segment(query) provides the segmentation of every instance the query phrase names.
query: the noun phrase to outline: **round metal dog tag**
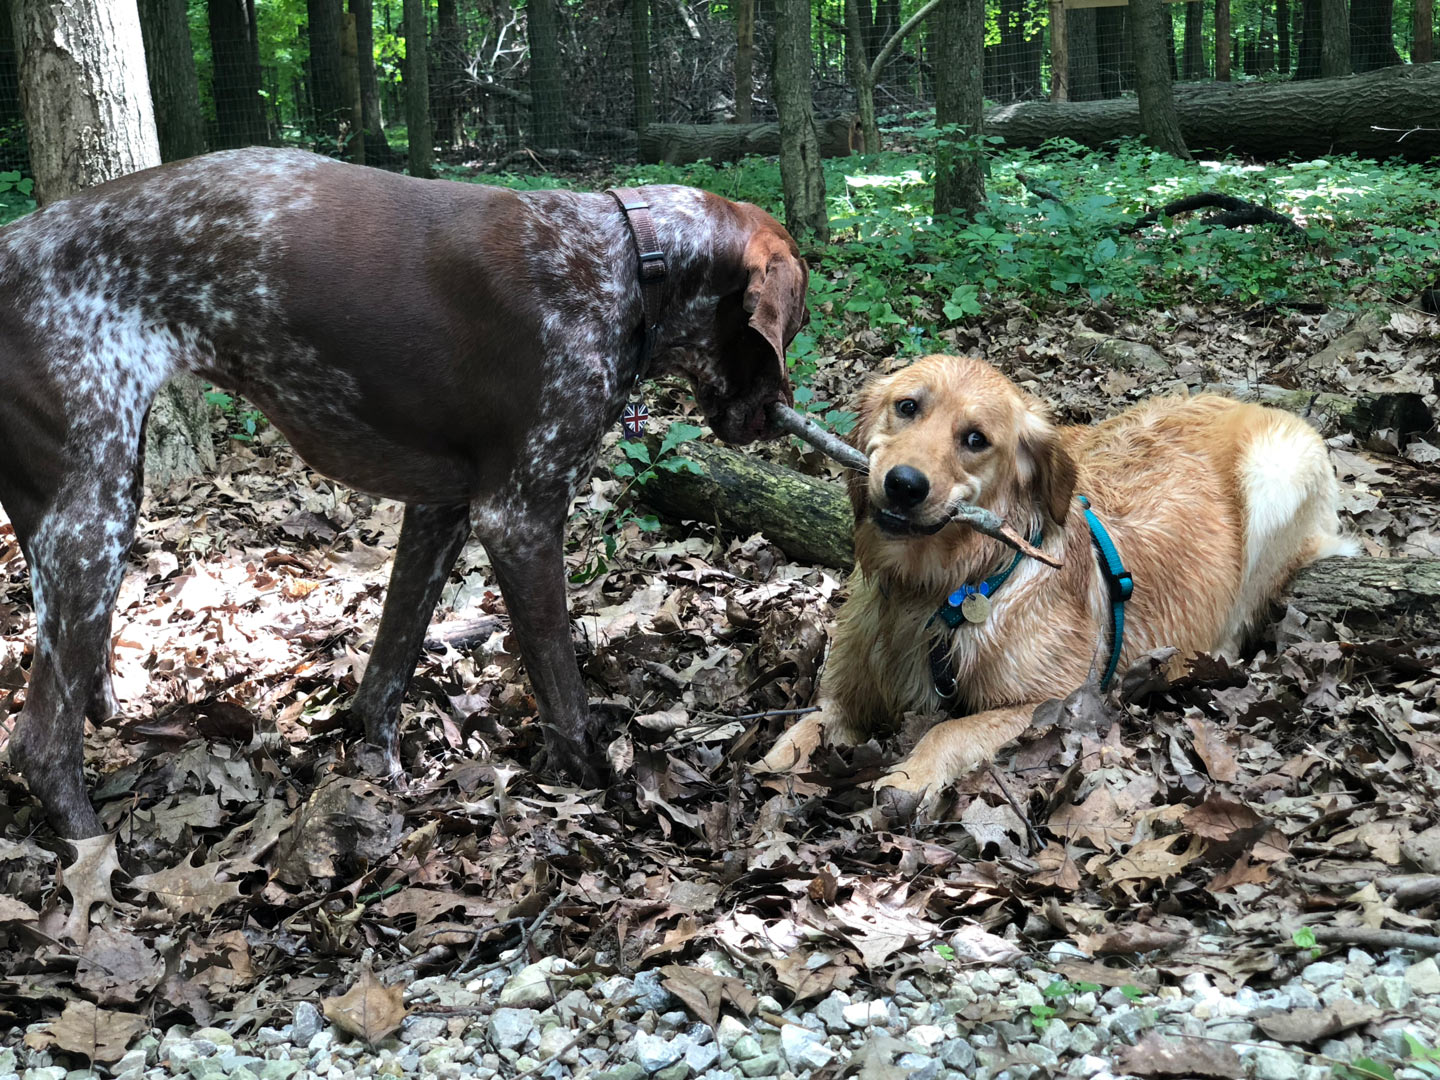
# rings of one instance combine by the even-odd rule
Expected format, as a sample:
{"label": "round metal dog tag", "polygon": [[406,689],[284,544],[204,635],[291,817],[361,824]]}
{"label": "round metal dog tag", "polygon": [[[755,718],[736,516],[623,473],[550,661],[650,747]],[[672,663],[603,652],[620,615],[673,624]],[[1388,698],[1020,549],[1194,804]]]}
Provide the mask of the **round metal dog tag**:
{"label": "round metal dog tag", "polygon": [[989,616],[991,609],[991,602],[988,597],[977,592],[969,595],[961,604],[961,612],[966,621],[973,624],[983,623]]}

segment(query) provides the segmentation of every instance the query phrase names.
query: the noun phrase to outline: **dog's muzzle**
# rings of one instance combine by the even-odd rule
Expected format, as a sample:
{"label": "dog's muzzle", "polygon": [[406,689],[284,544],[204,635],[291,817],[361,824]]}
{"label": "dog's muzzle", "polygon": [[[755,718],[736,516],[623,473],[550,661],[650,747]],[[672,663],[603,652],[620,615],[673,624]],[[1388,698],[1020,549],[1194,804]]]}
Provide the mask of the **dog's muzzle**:
{"label": "dog's muzzle", "polygon": [[895,536],[916,535],[932,535],[940,531],[952,522],[948,516],[928,525],[914,521],[909,517],[893,510],[878,508],[872,511],[871,518],[872,522],[885,533]]}

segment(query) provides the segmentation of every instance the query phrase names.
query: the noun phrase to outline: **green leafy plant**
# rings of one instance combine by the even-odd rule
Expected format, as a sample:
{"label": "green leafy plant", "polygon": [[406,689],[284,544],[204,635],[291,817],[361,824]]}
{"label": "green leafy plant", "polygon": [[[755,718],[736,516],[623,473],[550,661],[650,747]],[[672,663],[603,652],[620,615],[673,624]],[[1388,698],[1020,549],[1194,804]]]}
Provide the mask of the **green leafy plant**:
{"label": "green leafy plant", "polygon": [[1097,984],[1089,982],[1074,982],[1058,977],[1040,991],[1047,1003],[1029,1006],[1030,1021],[1037,1033],[1043,1033],[1050,1021],[1068,1006],[1071,998],[1076,995],[1088,993],[1098,993],[1102,988]]}
{"label": "green leafy plant", "polygon": [[619,446],[625,459],[611,467],[612,475],[627,482],[610,507],[598,516],[583,563],[570,577],[571,583],[584,584],[607,572],[619,550],[621,533],[630,524],[642,532],[656,532],[659,528],[659,520],[652,515],[640,515],[626,501],[633,488],[645,484],[660,472],[680,472],[699,473],[699,466],[694,460],[678,453],[679,446],[698,437],[703,430],[696,425],[676,421],[669,425],[653,453],[647,441],[622,441]]}
{"label": "green leafy plant", "polygon": [[1299,949],[1308,951],[1309,959],[1314,960],[1320,956],[1322,950],[1318,947],[1316,938],[1313,929],[1309,927],[1301,927],[1292,933],[1292,941]]}
{"label": "green leafy plant", "polygon": [[211,387],[206,390],[204,395],[207,403],[216,408],[226,419],[230,429],[227,433],[228,437],[238,442],[252,442],[268,422],[261,411],[253,407],[242,408],[234,396]]}

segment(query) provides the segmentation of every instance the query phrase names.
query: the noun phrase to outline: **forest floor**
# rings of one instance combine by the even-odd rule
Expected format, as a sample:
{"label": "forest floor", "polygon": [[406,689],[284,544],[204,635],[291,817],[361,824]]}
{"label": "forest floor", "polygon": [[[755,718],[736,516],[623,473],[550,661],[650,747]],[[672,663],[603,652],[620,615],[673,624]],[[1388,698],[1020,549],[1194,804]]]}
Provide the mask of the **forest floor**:
{"label": "forest floor", "polygon": [[[570,1005],[576,1045],[550,1044],[546,1077],[617,1071],[628,1058],[669,1080],[721,1070],[893,1080],[914,1071],[1002,1074],[1304,1075],[1201,1051],[1264,1037],[1327,1069],[1338,1055],[1434,1065],[1406,1042],[1380,1037],[1387,1024],[1412,1023],[1421,1049],[1438,1045],[1440,997],[1423,1013],[1393,985],[1421,954],[1373,955],[1348,1004],[1285,998],[1315,1023],[1212,1032],[1176,1059],[1043,1041],[1083,1027],[1107,992],[1129,1017],[1104,1043],[1136,1042],[1165,1018],[1164,1002],[1285,989],[1316,958],[1347,960],[1300,928],[1433,932],[1440,907],[1440,643],[1402,634],[1357,638],[1286,617],[1242,663],[1203,659],[1187,677],[1130,700],[1083,690],[1045,713],[994,769],[962,783],[942,818],[891,831],[875,820],[866,781],[905,752],[906,732],[804,781],[764,777],[751,768],[795,710],[808,706],[844,581],[834,570],[791,562],[765,537],[723,537],[705,523],[649,522],[622,504],[615,433],[571,523],[572,618],[611,776],[603,790],[580,790],[538,773],[535,703],[507,636],[496,579],[479,544],[469,544],[452,575],[402,716],[406,790],[379,788],[361,775],[342,725],[377,624],[401,507],[341,488],[304,466],[273,432],[231,402],[216,474],[148,495],[115,619],[114,674],[124,718],[86,737],[96,802],[111,836],[66,857],[18,777],[0,775],[0,1006],[0,1074],[114,1062],[148,1031],[137,1066],[184,1068],[227,1048],[189,1029],[220,1028],[254,1046],[296,1039],[322,998],[336,1038],[389,1035],[410,1005],[407,1043],[384,1042],[396,1071],[418,1032],[479,1047],[463,1072],[506,1077],[541,1066],[541,1023],[515,1041],[496,1025],[497,990],[525,963],[553,957],[538,1009],[558,983],[590,990]],[[1370,347],[1313,362],[1350,315],[1263,304],[1181,302],[1144,311],[1036,307],[1002,297],[924,345],[984,355],[1075,423],[1100,420],[1151,394],[1201,382],[1269,381],[1308,389],[1416,391],[1436,410],[1440,320],[1389,304]],[[1434,434],[1405,440],[1332,438],[1345,522],[1370,554],[1440,558],[1440,454]],[[895,369],[921,349],[909,335],[832,307],[806,349],[804,380],[813,400],[844,406],[868,374]],[[0,517],[0,725],[20,710],[33,644],[32,607],[19,546]],[[723,1060],[646,1057],[642,1041],[679,1031],[661,989],[698,1021],[743,1017],[757,1053],[720,1024]],[[785,1033],[818,1005],[874,1000],[881,1012],[820,1023],[828,1056]],[[684,388],[663,383],[650,398],[656,423],[696,419]],[[1095,334],[1152,345],[1157,362],[1118,363],[1097,355]],[[754,451],[841,482],[828,464],[785,441]],[[912,1008],[951,1002],[933,1039]],[[988,1049],[981,1063],[941,1048],[957,1041]],[[502,617],[475,640],[476,616]],[[457,1052],[429,1070],[453,1076]]]}

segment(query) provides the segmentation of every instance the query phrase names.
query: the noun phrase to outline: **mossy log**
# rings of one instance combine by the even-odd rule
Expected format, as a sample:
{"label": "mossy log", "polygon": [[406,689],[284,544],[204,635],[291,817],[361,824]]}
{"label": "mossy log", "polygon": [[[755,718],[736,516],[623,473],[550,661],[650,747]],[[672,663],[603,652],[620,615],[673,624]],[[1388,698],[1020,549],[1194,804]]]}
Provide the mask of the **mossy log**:
{"label": "mossy log", "polygon": [[[1235,153],[1267,160],[1295,156],[1304,158],[1346,153],[1379,158],[1398,156],[1424,162],[1440,153],[1440,62],[1387,68],[1359,75],[1294,82],[1177,85],[1174,89],[1175,104],[1186,143],[1191,148]],[[1142,135],[1137,99],[1131,97],[1083,102],[1030,101],[986,110],[984,134],[1002,136],[1010,146],[1035,147],[1050,139],[1065,138],[1096,148],[1114,140]]]}
{"label": "mossy log", "polygon": [[[809,476],[724,447],[696,442],[684,444],[682,454],[696,462],[700,473],[661,472],[643,486],[642,499],[665,519],[712,522],[725,534],[744,537],[759,532],[793,559],[846,571],[853,565],[853,513],[841,483]],[[1300,571],[1281,600],[1304,614],[1359,630],[1373,630],[1388,635],[1413,631],[1428,636],[1440,635],[1440,560],[1357,558],[1325,560]]]}

